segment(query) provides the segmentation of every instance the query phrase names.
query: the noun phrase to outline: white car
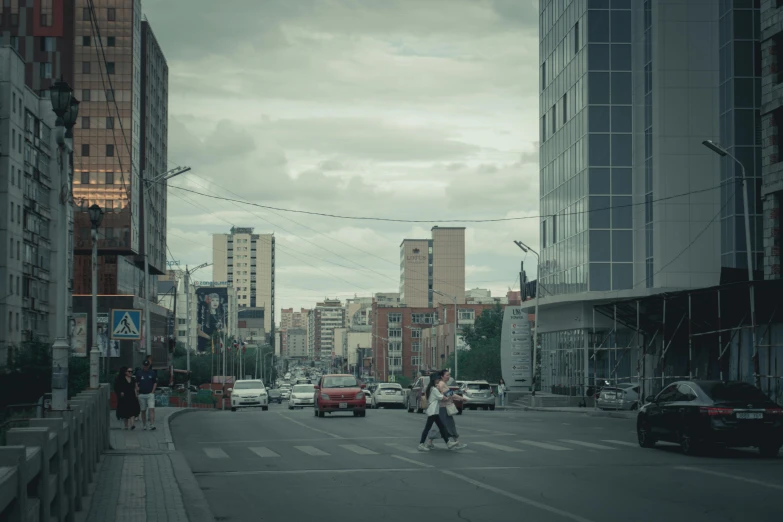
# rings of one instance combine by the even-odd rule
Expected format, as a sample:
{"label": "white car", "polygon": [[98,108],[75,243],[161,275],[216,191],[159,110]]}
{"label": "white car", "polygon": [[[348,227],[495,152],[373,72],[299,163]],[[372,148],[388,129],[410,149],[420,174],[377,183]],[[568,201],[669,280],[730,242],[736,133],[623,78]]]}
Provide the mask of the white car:
{"label": "white car", "polygon": [[291,388],[289,387],[281,387],[280,389],[282,398],[286,400],[290,398],[291,392]]}
{"label": "white car", "polygon": [[380,383],[373,393],[372,407],[376,409],[380,407],[394,407],[403,408],[405,404],[405,395],[402,387],[400,384],[392,383]]}
{"label": "white car", "polygon": [[365,403],[367,408],[371,408],[372,406],[372,393],[366,389],[362,391],[364,391],[365,399]]}
{"label": "white car", "polygon": [[261,380],[239,380],[235,382],[231,391],[231,412],[241,408],[261,407],[264,411],[268,410],[268,394],[266,388]]}
{"label": "white car", "polygon": [[295,408],[313,407],[314,401],[315,388],[313,384],[296,384],[291,390],[288,406],[289,411]]}

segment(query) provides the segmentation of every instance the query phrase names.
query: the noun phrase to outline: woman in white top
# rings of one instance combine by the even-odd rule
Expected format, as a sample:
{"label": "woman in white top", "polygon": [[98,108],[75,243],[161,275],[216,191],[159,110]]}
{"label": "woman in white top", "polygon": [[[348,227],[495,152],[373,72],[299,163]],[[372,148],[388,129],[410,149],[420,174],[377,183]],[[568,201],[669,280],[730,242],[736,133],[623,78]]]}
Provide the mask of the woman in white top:
{"label": "woman in white top", "polygon": [[442,438],[450,449],[457,445],[457,443],[448,439],[448,431],[441,421],[439,414],[440,402],[444,397],[437,386],[441,379],[437,373],[430,376],[430,381],[426,389],[425,395],[427,398],[428,405],[426,410],[427,420],[425,427],[420,438],[419,451],[430,451],[430,448],[425,445],[426,438],[433,424],[437,425]]}
{"label": "woman in white top", "polygon": [[505,400],[506,388],[505,381],[501,378],[500,377],[497,392],[498,390],[498,395],[500,399],[500,406],[503,407],[505,406]]}

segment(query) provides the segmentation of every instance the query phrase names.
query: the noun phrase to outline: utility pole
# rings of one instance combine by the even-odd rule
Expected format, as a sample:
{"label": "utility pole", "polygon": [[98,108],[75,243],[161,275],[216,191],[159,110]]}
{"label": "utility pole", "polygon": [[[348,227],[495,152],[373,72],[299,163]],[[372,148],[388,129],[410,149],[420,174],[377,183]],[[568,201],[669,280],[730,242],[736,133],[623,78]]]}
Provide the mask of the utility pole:
{"label": "utility pole", "polygon": [[[191,384],[190,367],[190,354],[191,350],[190,341],[190,320],[191,322],[190,314],[191,310],[190,303],[189,278],[190,274],[186,264],[184,279],[184,288],[186,305],[186,360],[187,382],[187,390],[186,394],[187,398],[187,407],[191,408],[191,392],[190,388]],[[175,299],[175,322],[177,321],[176,314],[176,296]]]}

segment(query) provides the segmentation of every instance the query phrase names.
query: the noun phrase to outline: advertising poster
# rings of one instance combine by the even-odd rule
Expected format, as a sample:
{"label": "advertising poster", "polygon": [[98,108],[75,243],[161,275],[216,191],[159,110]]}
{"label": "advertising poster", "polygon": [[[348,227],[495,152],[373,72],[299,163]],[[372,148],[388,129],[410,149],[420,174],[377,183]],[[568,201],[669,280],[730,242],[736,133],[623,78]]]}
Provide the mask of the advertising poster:
{"label": "advertising poster", "polygon": [[77,313],[72,315],[71,350],[71,355],[79,357],[84,357],[88,356],[87,343],[88,314],[84,313]]}
{"label": "advertising poster", "polygon": [[107,352],[109,357],[119,357],[120,355],[119,340],[110,339],[109,330],[109,313],[97,313],[97,320],[98,342],[98,347],[101,353],[101,357],[107,357]]}
{"label": "advertising poster", "polygon": [[524,388],[529,390],[532,385],[533,370],[532,365],[532,343],[530,322],[527,314],[520,306],[507,306],[504,311],[501,335],[501,363],[503,378],[510,390]]}
{"label": "advertising poster", "polygon": [[[211,351],[211,339],[215,332],[224,331],[227,325],[228,313],[228,289],[225,287],[200,287],[196,289],[197,305],[198,343],[198,351],[203,353]],[[201,336],[202,332],[205,336]]]}

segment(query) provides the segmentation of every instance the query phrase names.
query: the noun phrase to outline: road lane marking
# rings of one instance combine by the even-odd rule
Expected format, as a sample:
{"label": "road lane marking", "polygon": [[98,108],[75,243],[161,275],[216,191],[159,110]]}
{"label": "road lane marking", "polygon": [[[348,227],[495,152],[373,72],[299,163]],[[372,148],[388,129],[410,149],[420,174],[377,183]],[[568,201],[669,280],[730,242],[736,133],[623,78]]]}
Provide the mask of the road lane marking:
{"label": "road lane marking", "polygon": [[[308,438],[296,438],[274,439],[246,440],[233,440],[229,441],[223,440],[219,441],[221,445],[232,444],[241,444],[243,445],[257,443],[282,442],[304,442],[327,441],[334,440],[334,437],[312,437]],[[411,436],[376,436],[374,437],[341,437],[342,440],[402,440],[404,439],[409,440]],[[214,440],[210,441],[199,441],[198,444],[215,444]]]}
{"label": "road lane marking", "polygon": [[472,444],[484,446],[506,452],[521,452],[525,450],[517,448],[512,447],[488,442],[476,442]]}
{"label": "road lane marking", "polygon": [[433,468],[434,466],[427,464],[411,459],[398,455],[390,455],[394,458],[410,463],[426,468]]}
{"label": "road lane marking", "polygon": [[493,430],[474,428],[461,426],[460,429],[462,431],[477,431],[486,434],[494,436],[511,436],[516,435],[512,433]]}
{"label": "road lane marking", "polygon": [[295,446],[293,447],[309,455],[314,456],[327,456],[331,454],[323,451],[312,446]]}
{"label": "road lane marking", "polygon": [[441,470],[442,473],[452,477],[457,478],[475,486],[495,493],[518,502],[523,503],[577,522],[592,522],[591,520],[570,512],[565,511],[542,503],[481,482],[455,472],[447,470]]}
{"label": "road lane marking", "polygon": [[[436,468],[408,468],[366,468],[344,469],[315,469],[293,470],[267,470],[235,471],[217,472],[213,471],[203,472],[194,472],[194,475],[207,477],[211,476],[218,477],[234,476],[273,475],[287,475],[316,474],[320,473],[327,474],[385,473],[395,472],[408,473],[415,472],[430,473],[440,471]],[[482,471],[505,470],[517,470],[523,468],[516,466],[500,466],[496,467],[486,466],[478,466],[474,467],[461,467],[453,469],[463,471]]]}
{"label": "road lane marking", "polygon": [[337,439],[343,439],[343,437],[339,435],[332,433],[313,427],[301,422],[287,416],[282,413],[278,413],[278,415],[296,424],[311,430],[325,434]]}
{"label": "road lane marking", "polygon": [[516,442],[533,446],[545,449],[557,451],[570,451],[573,449],[562,446],[535,441],[525,440],[518,440]]}
{"label": "road lane marking", "polygon": [[280,455],[273,451],[265,447],[250,447],[249,449],[255,454],[260,457],[268,458],[269,457],[280,457]]}
{"label": "road lane marking", "polygon": [[593,443],[573,440],[564,439],[560,439],[561,442],[565,442],[586,447],[594,449],[608,450],[612,450],[617,449],[612,447]]}
{"label": "road lane marking", "polygon": [[417,449],[403,444],[393,443],[387,443],[385,445],[404,452],[410,454],[416,454],[421,453]]}
{"label": "road lane marking", "polygon": [[602,440],[602,442],[606,442],[619,445],[631,447],[635,447],[633,448],[639,447],[638,443],[634,443],[625,441],[613,440]]}
{"label": "road lane marking", "polygon": [[350,444],[345,445],[340,445],[340,447],[357,454],[364,455],[377,455],[378,453],[376,452],[358,445]]}
{"label": "road lane marking", "polygon": [[686,466],[675,466],[674,469],[696,472],[744,482],[773,489],[783,490],[783,485],[767,483],[763,481],[729,474],[725,473]]}
{"label": "road lane marking", "polygon": [[210,458],[228,458],[228,455],[220,448],[203,448],[206,455]]}

